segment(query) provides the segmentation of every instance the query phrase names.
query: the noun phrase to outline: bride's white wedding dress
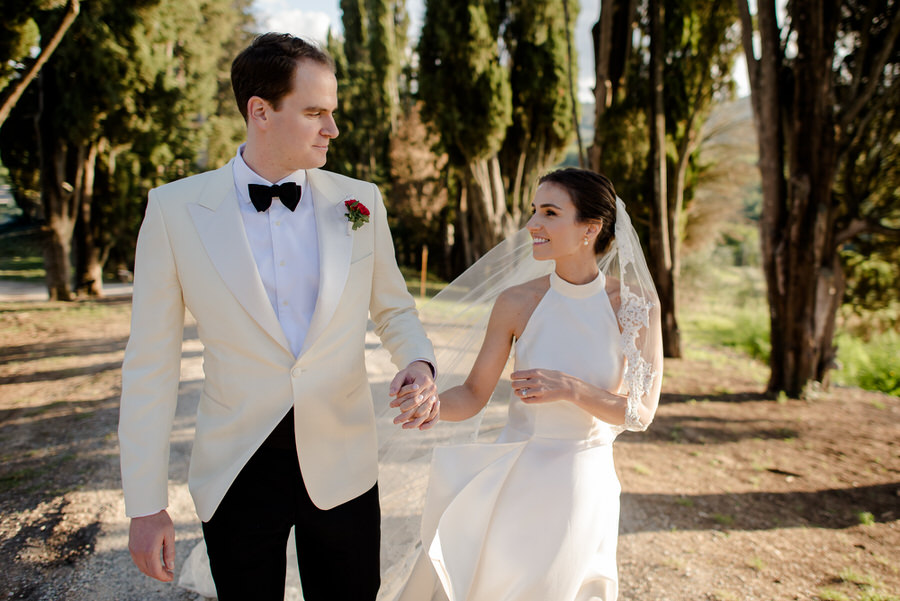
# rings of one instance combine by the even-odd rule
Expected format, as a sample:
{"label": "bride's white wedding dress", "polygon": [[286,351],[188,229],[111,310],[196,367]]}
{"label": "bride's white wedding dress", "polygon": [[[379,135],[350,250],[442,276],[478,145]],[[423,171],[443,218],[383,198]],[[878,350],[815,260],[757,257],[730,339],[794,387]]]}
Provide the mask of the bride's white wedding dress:
{"label": "bride's white wedding dress", "polygon": [[[512,395],[506,424],[496,443],[478,443],[436,448],[422,522],[423,551],[399,600],[406,601],[560,601],[615,600],[617,595],[616,552],[620,487],[613,465],[612,443],[620,429],[605,423],[567,401],[529,404]],[[625,361],[617,319],[607,295],[605,274],[585,285],[573,285],[551,273],[549,287],[514,346],[516,370],[542,368],[562,371],[602,388],[616,392],[621,387]]]}

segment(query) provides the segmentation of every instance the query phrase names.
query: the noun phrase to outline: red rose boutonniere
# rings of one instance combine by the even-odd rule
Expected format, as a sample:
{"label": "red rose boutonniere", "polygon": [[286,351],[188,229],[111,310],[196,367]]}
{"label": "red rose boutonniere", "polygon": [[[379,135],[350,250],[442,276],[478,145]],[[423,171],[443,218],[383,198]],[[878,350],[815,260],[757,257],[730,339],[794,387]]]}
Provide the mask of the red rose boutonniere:
{"label": "red rose boutonniere", "polygon": [[366,206],[354,199],[351,199],[344,202],[347,211],[346,216],[348,220],[348,227],[352,227],[352,230],[356,230],[363,226],[364,224],[369,222],[370,216],[370,212]]}

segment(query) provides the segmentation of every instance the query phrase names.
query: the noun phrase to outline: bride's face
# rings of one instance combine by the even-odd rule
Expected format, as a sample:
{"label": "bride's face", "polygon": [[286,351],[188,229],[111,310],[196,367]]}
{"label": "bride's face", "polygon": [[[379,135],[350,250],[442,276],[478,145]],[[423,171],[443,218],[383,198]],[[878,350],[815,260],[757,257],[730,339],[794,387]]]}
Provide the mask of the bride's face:
{"label": "bride's face", "polygon": [[[572,258],[593,260],[593,242],[599,230],[598,225],[578,221],[576,208],[565,188],[552,182],[545,182],[538,187],[532,203],[532,216],[526,225],[533,239],[533,257],[538,260],[556,260]],[[589,243],[585,246],[584,241],[587,236]]]}

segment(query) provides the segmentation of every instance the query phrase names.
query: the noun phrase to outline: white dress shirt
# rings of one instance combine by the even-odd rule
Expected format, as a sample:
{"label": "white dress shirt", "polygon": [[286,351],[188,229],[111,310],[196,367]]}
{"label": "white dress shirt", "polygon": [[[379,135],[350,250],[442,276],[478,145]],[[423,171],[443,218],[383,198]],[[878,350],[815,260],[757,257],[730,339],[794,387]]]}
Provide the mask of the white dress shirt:
{"label": "white dress shirt", "polygon": [[[236,191],[246,235],[265,290],[295,356],[300,354],[316,304],[319,285],[319,255],[316,224],[311,190],[307,187],[306,170],[299,170],[276,182],[268,182],[247,165],[242,156],[244,145],[240,146],[233,164],[233,172]],[[294,211],[288,209],[276,198],[265,212],[259,212],[250,201],[248,184],[272,185],[292,181],[301,186],[300,202]]]}

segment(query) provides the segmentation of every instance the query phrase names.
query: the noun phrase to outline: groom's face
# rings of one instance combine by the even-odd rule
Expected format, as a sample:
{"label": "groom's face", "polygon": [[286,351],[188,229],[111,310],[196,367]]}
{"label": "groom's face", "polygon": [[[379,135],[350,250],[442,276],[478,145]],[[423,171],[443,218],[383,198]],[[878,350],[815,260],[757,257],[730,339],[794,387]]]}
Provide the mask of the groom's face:
{"label": "groom's face", "polygon": [[334,73],[326,66],[310,60],[304,60],[299,62],[294,74],[292,91],[281,99],[278,109],[270,113],[272,119],[270,134],[267,139],[274,158],[286,172],[321,167],[325,164],[330,140],[338,136],[339,131],[334,120],[334,112],[337,108],[337,83]]}

